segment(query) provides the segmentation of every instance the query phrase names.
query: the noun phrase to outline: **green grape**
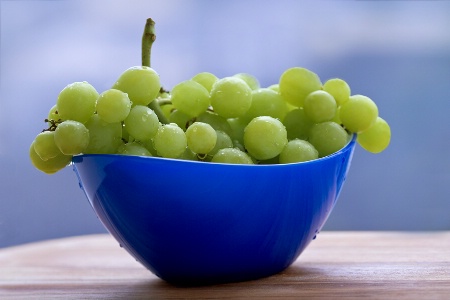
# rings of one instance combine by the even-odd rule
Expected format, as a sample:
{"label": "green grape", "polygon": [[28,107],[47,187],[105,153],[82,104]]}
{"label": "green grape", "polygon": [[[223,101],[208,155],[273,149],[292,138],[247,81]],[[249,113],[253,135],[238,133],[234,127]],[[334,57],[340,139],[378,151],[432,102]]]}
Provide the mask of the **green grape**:
{"label": "green grape", "polygon": [[211,91],[212,87],[218,79],[214,74],[207,72],[203,72],[195,75],[191,80],[196,81],[207,89],[208,93]]}
{"label": "green grape", "polygon": [[266,160],[274,157],[280,154],[283,149],[288,142],[286,129],[280,121],[274,118],[267,116],[261,116],[253,119],[247,126],[244,131],[244,145],[250,155],[259,160]]}
{"label": "green grape", "polygon": [[152,109],[146,106],[140,105],[135,105],[131,110],[124,122],[127,131],[131,136],[137,140],[142,141],[148,140],[152,138],[156,133],[160,125],[159,119]]}
{"label": "green grape", "polygon": [[239,78],[246,82],[249,87],[253,90],[256,90],[260,88],[260,84],[257,78],[250,74],[244,73],[239,73],[232,76],[238,78]]}
{"label": "green grape", "polygon": [[129,98],[133,103],[133,105],[143,105],[145,106],[155,100],[159,93],[161,88],[160,80],[159,76],[156,71],[149,67],[145,66],[134,66],[124,71],[119,77],[112,87],[112,88],[120,90],[125,93],[127,93]]}
{"label": "green grape", "polygon": [[268,165],[279,164],[279,156],[280,155],[276,156],[270,159],[258,161],[258,164],[263,165]]}
{"label": "green grape", "polygon": [[268,88],[276,92],[279,92],[279,84],[273,84],[267,87]]}
{"label": "green grape", "polygon": [[165,117],[168,119],[170,118],[170,114],[175,110],[177,109],[172,105],[174,104],[164,104],[166,105],[161,105],[161,109]]}
{"label": "green grape", "polygon": [[279,156],[279,163],[283,164],[301,162],[313,160],[318,158],[318,152],[312,144],[307,141],[298,139],[293,140],[289,141]]}
{"label": "green grape", "polygon": [[225,133],[225,132],[218,130],[216,130],[217,139],[216,143],[214,147],[211,151],[208,152],[209,155],[214,155],[221,149],[227,148],[231,148],[234,146],[232,141],[228,134]]}
{"label": "green grape", "polygon": [[297,108],[288,112],[283,120],[283,124],[286,128],[287,132],[287,136],[289,140],[297,139],[301,139],[305,140],[308,138],[310,129],[314,123],[307,117],[303,108]]}
{"label": "green grape", "polygon": [[89,132],[89,142],[88,146],[83,153],[90,154],[113,154],[117,153],[118,147],[122,144],[122,133],[123,135],[122,125],[120,122],[112,123],[108,123],[104,121],[95,113],[85,125]]}
{"label": "green grape", "polygon": [[311,93],[305,98],[303,107],[305,113],[308,117],[311,120],[315,123],[319,123],[333,119],[336,113],[337,107],[336,102],[332,95],[327,92],[320,90]]}
{"label": "green grape", "polygon": [[343,104],[348,101],[349,98],[351,94],[351,90],[348,84],[343,80],[338,78],[334,78],[326,81],[323,86],[323,90],[331,94],[334,98],[338,106]]}
{"label": "green grape", "polygon": [[279,91],[282,97],[289,103],[297,107],[303,107],[303,103],[305,98],[312,92],[321,89],[322,85],[320,79],[317,74],[314,73],[307,69],[298,67],[294,67],[287,70],[281,75],[279,82]]}
{"label": "green grape", "polygon": [[88,146],[89,142],[89,131],[84,124],[76,121],[70,120],[66,120],[59,124],[56,129],[54,135],[54,139],[56,144],[62,153],[66,155],[76,155],[84,152]]}
{"label": "green grape", "polygon": [[362,132],[357,134],[357,141],[359,145],[367,151],[374,153],[379,153],[386,149],[390,143],[391,136],[391,132],[389,124],[385,120],[380,117],[377,117],[376,121],[371,127],[366,130]]}
{"label": "green grape", "polygon": [[233,144],[233,147],[238,149],[244,152],[246,152],[246,150],[243,144],[243,140],[242,142],[238,140],[232,140]]}
{"label": "green grape", "polygon": [[[52,120],[56,121],[61,120],[61,118],[57,110],[57,105],[55,104],[50,110],[47,117],[48,120]],[[50,123],[49,121],[49,125],[51,125]]]}
{"label": "green grape", "polygon": [[211,104],[215,112],[219,115],[225,118],[236,118],[244,115],[251,106],[252,96],[252,91],[245,81],[236,77],[226,77],[218,80],[214,85],[211,91]]}
{"label": "green grape", "polygon": [[342,122],[340,118],[340,108],[342,107],[338,106],[336,110],[336,112],[334,116],[331,120],[332,121],[340,125],[342,125]]}
{"label": "green grape", "polygon": [[213,112],[209,111],[205,111],[205,112],[199,115],[196,119],[196,121],[206,123],[210,125],[216,130],[222,131],[228,134],[229,135],[231,135],[232,131],[233,131],[227,119],[220,116]]}
{"label": "green grape", "polygon": [[331,121],[319,123],[313,125],[310,131],[309,140],[308,140],[317,150],[320,158],[331,154],[341,149],[348,143],[349,139],[349,135],[343,127],[336,123]]}
{"label": "green grape", "polygon": [[186,114],[179,110],[176,109],[172,111],[168,119],[170,123],[175,123],[181,128],[185,131],[189,126],[193,119],[192,117]]}
{"label": "green grape", "polygon": [[190,126],[186,130],[187,145],[194,153],[201,154],[207,154],[213,149],[216,144],[217,136],[216,132],[212,126],[206,123],[199,122],[195,122]]}
{"label": "green grape", "polygon": [[95,112],[96,101],[99,95],[93,86],[86,82],[76,82],[66,86],[60,93],[58,96],[56,104],[59,118],[63,120],[73,120],[84,124]]}
{"label": "green grape", "polygon": [[71,162],[72,156],[70,155],[65,155],[60,152],[59,154],[54,157],[50,158],[46,160],[42,160],[39,155],[35,151],[35,146],[33,141],[29,149],[29,156],[33,166],[37,169],[47,174],[52,174],[66,167]]}
{"label": "green grape", "polygon": [[153,156],[158,156],[157,152],[154,147],[153,140],[148,140],[144,141],[141,141],[140,144],[146,148],[150,153]]}
{"label": "green grape", "polygon": [[244,118],[249,121],[256,117],[261,116],[270,116],[279,120],[283,120],[288,110],[286,102],[282,98],[279,93],[267,88],[261,88],[252,91],[252,102],[250,107],[247,111],[243,117]]}
{"label": "green grape", "polygon": [[168,119],[172,111],[176,109],[175,108],[171,101],[171,94],[168,92],[161,92],[156,100],[161,108],[161,110],[166,118]]}
{"label": "green grape", "polygon": [[156,134],[153,139],[153,145],[159,156],[170,158],[177,158],[181,156],[185,151],[187,147],[187,139],[185,133],[179,126],[174,123],[170,123],[162,126],[158,129]]}
{"label": "green grape", "polygon": [[131,102],[127,94],[119,90],[114,89],[110,89],[105,91],[98,96],[96,107],[97,113],[102,120],[109,123],[121,122],[127,117],[131,109]]}
{"label": "green grape", "polygon": [[34,149],[41,159],[45,161],[58,155],[62,153],[61,152],[55,142],[54,135],[55,131],[45,131],[38,134],[35,138],[34,145]]}
{"label": "green grape", "polygon": [[126,155],[139,156],[152,156],[152,155],[148,149],[142,145],[136,142],[131,142],[124,144],[120,145],[117,151],[118,154]]}
{"label": "green grape", "polygon": [[197,154],[193,152],[188,148],[186,148],[186,149],[180,157],[177,158],[183,160],[195,161],[199,161]]}
{"label": "green grape", "polygon": [[236,148],[223,148],[225,149],[220,149],[213,157],[210,161],[216,163],[237,164],[254,164],[253,161],[249,155],[242,151]]}
{"label": "green grape", "polygon": [[356,133],[362,132],[372,126],[376,120],[378,116],[378,109],[375,103],[369,98],[365,96],[361,95],[354,95],[350,96],[349,100],[340,106],[339,116],[344,127],[351,132]]}
{"label": "green grape", "polygon": [[172,103],[177,109],[190,116],[195,117],[207,110],[210,104],[210,98],[208,90],[204,86],[197,82],[192,80],[188,80],[182,82],[178,84],[172,89],[171,94],[171,99]]}
{"label": "green grape", "polygon": [[[241,148],[241,147],[239,146],[244,144],[244,130],[248,123],[247,121],[241,118],[230,118],[232,119],[227,119],[228,124],[230,125],[231,131],[230,137],[233,141],[235,147]],[[242,146],[242,150],[244,147]]]}

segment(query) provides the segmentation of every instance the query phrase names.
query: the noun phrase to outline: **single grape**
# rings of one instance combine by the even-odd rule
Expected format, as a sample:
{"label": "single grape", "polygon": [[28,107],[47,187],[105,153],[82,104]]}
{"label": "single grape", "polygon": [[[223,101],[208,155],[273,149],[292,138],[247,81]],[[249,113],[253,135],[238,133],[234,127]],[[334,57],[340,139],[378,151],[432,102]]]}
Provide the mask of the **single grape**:
{"label": "single grape", "polygon": [[233,144],[233,147],[238,149],[244,152],[246,152],[246,150],[243,144],[244,143],[238,140],[232,140]]}
{"label": "single grape", "polygon": [[174,123],[170,123],[162,126],[158,129],[156,134],[153,139],[153,145],[159,156],[170,158],[177,158],[181,156],[185,151],[187,147],[187,139],[185,133],[179,126]]}
{"label": "single grape", "polygon": [[252,96],[252,91],[245,81],[236,77],[226,77],[218,80],[214,85],[211,91],[211,104],[215,113],[225,118],[236,118],[244,115],[251,106]]}
{"label": "single grape", "polygon": [[168,119],[170,123],[175,123],[181,128],[185,131],[193,121],[192,121],[194,118],[177,109],[176,109],[172,111]]}
{"label": "single grape", "polygon": [[145,66],[134,66],[124,71],[119,77],[112,87],[112,88],[120,90],[125,93],[127,93],[129,98],[133,103],[133,105],[143,105],[145,106],[155,100],[159,93],[161,88],[160,80],[159,76],[156,71],[149,67]]}
{"label": "single grape", "polygon": [[188,80],[182,82],[178,84],[172,89],[171,94],[171,99],[172,103],[177,109],[190,116],[195,117],[207,110],[210,104],[210,98],[208,90],[204,86],[197,82],[193,80]]}
{"label": "single grape", "polygon": [[336,111],[335,115],[331,121],[332,121],[340,125],[342,125],[342,122],[340,118],[340,108],[342,107],[338,106]]}
{"label": "single grape", "polygon": [[390,143],[391,136],[391,132],[389,124],[385,120],[378,116],[377,119],[371,127],[366,130],[362,132],[357,134],[357,141],[360,146],[366,150],[372,153],[379,153],[386,149]]}
{"label": "single grape", "polygon": [[199,122],[195,122],[190,126],[186,130],[187,145],[194,153],[201,154],[207,154],[213,149],[216,144],[217,140],[217,136],[216,132],[212,126],[206,123]]}
{"label": "single grape", "polygon": [[148,140],[144,141],[138,142],[143,146],[150,152],[151,156],[158,156],[157,152],[154,147],[153,140]]}
{"label": "single grape", "polygon": [[123,144],[119,147],[117,153],[120,154],[124,155],[141,156],[152,156],[152,155],[148,149],[142,145],[136,142],[128,142],[130,143]]}
{"label": "single grape", "polygon": [[51,174],[55,173],[64,168],[71,163],[72,155],[65,155],[61,153],[54,157],[48,159],[44,161],[40,157],[35,151],[35,146],[33,141],[29,149],[29,156],[32,163],[35,168],[47,174]]}
{"label": "single grape", "polygon": [[169,119],[170,118],[170,114],[175,110],[177,109],[172,105],[174,104],[163,104],[165,105],[161,105],[161,109],[165,117]]}
{"label": "single grape", "polygon": [[192,80],[197,82],[203,86],[207,89],[208,93],[211,91],[212,87],[218,79],[214,74],[207,72],[197,73],[193,78],[192,76]]}
{"label": "single grape", "polygon": [[270,116],[279,120],[283,120],[288,110],[287,104],[280,95],[280,94],[270,89],[266,88],[262,88],[252,91],[252,102],[250,107],[247,111],[243,117],[244,118],[249,121],[256,117],[261,116]]}
{"label": "single grape", "polygon": [[260,88],[260,84],[257,78],[254,76],[250,74],[246,73],[239,73],[232,76],[238,78],[239,78],[246,82],[249,87],[253,90],[256,90]]}
{"label": "single grape", "polygon": [[56,144],[62,153],[66,155],[76,155],[84,152],[88,146],[89,142],[89,131],[84,124],[76,121],[70,120],[66,120],[58,125],[55,131],[54,135],[54,139]]}
{"label": "single grape", "polygon": [[104,121],[110,123],[120,122],[124,120],[128,115],[131,109],[131,102],[127,94],[119,90],[113,89],[109,89],[100,94],[97,100],[96,108],[98,116]]}
{"label": "single grape", "polygon": [[56,104],[59,118],[63,120],[73,120],[84,124],[95,112],[96,101],[99,95],[93,86],[86,82],[76,82],[66,86],[60,93],[58,96]]}
{"label": "single grape", "polygon": [[216,163],[237,164],[254,164],[253,161],[249,155],[242,151],[236,148],[223,148],[225,149],[220,149],[213,157],[210,161]]}
{"label": "single grape", "polygon": [[378,116],[378,109],[375,103],[368,97],[361,95],[354,95],[350,96],[349,100],[340,106],[339,115],[341,121],[344,127],[348,130],[353,133],[358,133],[363,131],[367,129],[374,124]]}
{"label": "single grape", "polygon": [[318,75],[307,69],[298,67],[294,67],[287,70],[281,75],[279,82],[279,91],[282,97],[289,103],[297,107],[303,107],[303,103],[305,98],[312,92],[321,89],[322,85],[320,79]]}
{"label": "single grape", "polygon": [[83,153],[90,154],[113,154],[117,153],[118,147],[122,144],[122,125],[120,122],[112,123],[108,123],[104,121],[95,113],[85,125],[89,132],[89,142],[88,146]]}
{"label": "single grape", "polygon": [[283,149],[288,142],[286,129],[280,121],[274,118],[266,116],[261,116],[253,119],[246,127],[244,131],[244,145],[250,155],[259,160],[266,160],[274,157],[280,154]]}
{"label": "single grape", "polygon": [[160,127],[160,123],[158,118],[154,111],[146,106],[140,105],[135,105],[130,111],[127,117],[124,121],[125,126],[128,133],[137,140],[142,141],[148,140],[152,138],[156,133],[159,127]]}
{"label": "single grape", "polygon": [[323,86],[323,90],[331,94],[334,98],[338,106],[343,104],[348,101],[351,94],[351,90],[348,84],[343,80],[338,78],[334,78],[326,81]]}
{"label": "single grape", "polygon": [[199,160],[197,154],[193,152],[188,148],[186,148],[186,149],[180,157],[177,158],[183,160],[197,161]]}
{"label": "single grape", "polygon": [[289,141],[279,156],[279,163],[283,164],[301,162],[313,160],[318,158],[318,152],[311,143],[307,142],[308,141],[297,139]]}
{"label": "single grape", "polygon": [[[248,125],[248,121],[247,121],[242,118],[230,118],[232,119],[227,119],[228,124],[229,124],[232,131],[231,132],[230,137],[233,141],[233,143],[236,147],[240,148],[242,147],[238,146],[244,144],[244,130],[247,125]],[[242,146],[243,150],[245,148]],[[238,145],[236,143],[240,144]]]}
{"label": "single grape", "polygon": [[297,108],[288,112],[283,120],[283,124],[286,128],[287,132],[287,136],[289,140],[297,139],[301,139],[305,140],[308,138],[310,129],[314,123],[307,117],[303,108]]}
{"label": "single grape", "polygon": [[176,109],[175,108],[171,101],[171,95],[169,92],[165,91],[164,92],[160,92],[159,95],[156,100],[161,108],[161,110],[166,118],[168,119],[172,111]]}
{"label": "single grape", "polygon": [[229,135],[231,135],[232,131],[232,129],[227,119],[220,116],[213,112],[209,111],[205,111],[205,112],[199,115],[196,119],[196,121],[206,123],[210,125],[216,130],[222,131],[228,134]]}
{"label": "single grape", "polygon": [[277,164],[281,163],[279,161],[279,156],[280,155],[276,156],[270,159],[264,160],[262,160],[258,161],[258,164],[261,165],[270,165]]}
{"label": "single grape", "polygon": [[[48,120],[52,120],[57,121],[62,120],[57,110],[57,106],[55,103],[54,107],[53,105],[49,111],[47,118]],[[50,123],[49,121],[49,125],[51,125]]]}
{"label": "single grape", "polygon": [[234,146],[232,141],[228,134],[225,133],[225,132],[218,130],[216,130],[217,139],[216,143],[214,147],[211,151],[208,152],[209,155],[214,155],[221,149],[227,148],[231,148]]}
{"label": "single grape", "polygon": [[331,154],[343,148],[347,144],[349,140],[349,136],[347,132],[338,124],[334,122],[330,121],[319,123],[313,125],[310,131],[309,140],[308,140],[317,150],[320,158]]}
{"label": "single grape", "polygon": [[45,161],[58,155],[62,153],[61,152],[55,142],[54,135],[55,131],[44,131],[39,134],[35,137],[34,144],[34,149],[41,159]]}
{"label": "single grape", "polygon": [[276,92],[279,92],[279,84],[277,83],[278,84],[273,84],[267,87],[268,88]]}
{"label": "single grape", "polygon": [[311,120],[315,123],[321,123],[319,122],[329,121],[334,118],[337,109],[337,105],[335,100],[332,95],[327,92],[322,90],[318,90],[311,93],[305,98],[303,107],[305,113],[308,117]]}

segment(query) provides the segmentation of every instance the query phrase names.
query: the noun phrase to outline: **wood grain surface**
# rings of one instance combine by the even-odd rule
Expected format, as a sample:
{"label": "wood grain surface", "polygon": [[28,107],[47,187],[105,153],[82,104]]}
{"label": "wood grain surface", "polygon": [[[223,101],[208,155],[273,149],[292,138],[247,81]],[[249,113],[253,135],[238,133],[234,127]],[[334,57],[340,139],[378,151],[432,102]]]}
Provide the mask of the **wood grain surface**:
{"label": "wood grain surface", "polygon": [[361,298],[374,299],[450,299],[450,231],[442,232],[322,232],[317,237],[293,265],[281,273],[260,280],[198,287],[176,287],[159,279],[138,263],[108,235],[90,235],[46,241],[0,249],[0,299],[268,299],[357,299]]}

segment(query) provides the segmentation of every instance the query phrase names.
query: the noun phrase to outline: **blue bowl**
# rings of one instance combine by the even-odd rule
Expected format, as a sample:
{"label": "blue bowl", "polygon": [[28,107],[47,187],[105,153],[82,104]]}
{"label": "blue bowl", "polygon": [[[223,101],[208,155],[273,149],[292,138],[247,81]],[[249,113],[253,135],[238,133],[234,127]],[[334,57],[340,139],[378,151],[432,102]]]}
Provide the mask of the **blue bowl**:
{"label": "blue bowl", "polygon": [[355,135],[348,145],[332,155],[309,162],[280,165],[244,165],[218,164],[147,157],[112,155],[81,155],[73,157],[73,165],[80,184],[99,219],[120,244],[139,262],[162,279],[176,285],[193,285],[243,281],[269,276],[279,272],[290,266],[320,231],[335,204],[347,174],[355,146]]}

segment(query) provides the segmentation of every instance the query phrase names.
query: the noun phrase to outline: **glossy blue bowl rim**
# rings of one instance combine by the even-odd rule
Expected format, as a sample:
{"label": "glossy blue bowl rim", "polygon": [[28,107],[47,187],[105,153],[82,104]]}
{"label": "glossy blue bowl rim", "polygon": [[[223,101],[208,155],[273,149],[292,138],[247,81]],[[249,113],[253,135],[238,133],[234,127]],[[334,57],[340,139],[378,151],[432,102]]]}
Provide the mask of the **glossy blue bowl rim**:
{"label": "glossy blue bowl rim", "polygon": [[308,161],[291,163],[281,164],[235,164],[227,163],[207,162],[191,160],[187,160],[175,158],[167,158],[155,156],[140,156],[134,155],[112,154],[82,154],[74,155],[72,159],[72,164],[79,161],[84,157],[114,156],[118,156],[134,158],[140,158],[162,160],[170,161],[178,163],[197,164],[205,164],[222,166],[241,167],[247,168],[248,167],[260,167],[279,168],[283,168],[295,165],[304,164],[318,164],[324,160],[331,159],[342,154],[342,152],[348,151],[348,149],[353,147],[356,142],[357,134],[350,134],[347,143],[344,147],[337,151],[329,155],[312,160]]}

